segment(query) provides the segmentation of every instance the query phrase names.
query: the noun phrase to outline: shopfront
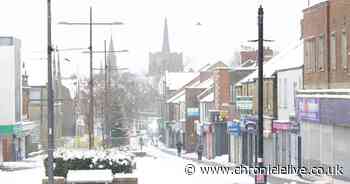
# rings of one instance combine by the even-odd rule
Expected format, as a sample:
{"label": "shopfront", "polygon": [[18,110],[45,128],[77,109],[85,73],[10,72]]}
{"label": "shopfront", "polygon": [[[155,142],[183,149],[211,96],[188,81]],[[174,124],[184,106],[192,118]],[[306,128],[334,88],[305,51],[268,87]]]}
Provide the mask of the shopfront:
{"label": "shopfront", "polygon": [[204,156],[208,159],[210,159],[214,158],[214,146],[213,135],[214,131],[213,124],[208,122],[209,123],[203,123],[203,135],[202,135],[204,143]]}
{"label": "shopfront", "polygon": [[274,120],[272,125],[273,141],[273,146],[274,144],[273,150],[274,160],[273,164],[276,165],[280,165],[284,166],[291,165],[297,166],[298,156],[298,139],[299,127],[297,123],[292,121],[286,120]]}
{"label": "shopfront", "polygon": [[257,139],[256,129],[257,119],[254,117],[247,117],[241,119],[241,123],[243,124],[243,128],[241,129],[242,149],[242,164],[251,166],[255,165],[256,152],[257,148],[257,143],[256,145]]}
{"label": "shopfront", "polygon": [[229,134],[229,155],[230,161],[236,164],[241,164],[241,159],[242,155],[241,148],[242,144],[241,143],[241,124],[239,120],[236,120],[232,121],[228,121],[227,126],[227,130]]}
{"label": "shopfront", "polygon": [[300,134],[302,138],[302,156],[303,165],[308,167],[317,166],[334,166],[339,165],[344,168],[344,176],[336,176],[350,181],[350,148],[349,144],[350,136],[350,98],[339,98],[338,96],[330,98],[331,94],[327,96],[315,98],[309,97],[297,97],[297,119],[300,123]]}

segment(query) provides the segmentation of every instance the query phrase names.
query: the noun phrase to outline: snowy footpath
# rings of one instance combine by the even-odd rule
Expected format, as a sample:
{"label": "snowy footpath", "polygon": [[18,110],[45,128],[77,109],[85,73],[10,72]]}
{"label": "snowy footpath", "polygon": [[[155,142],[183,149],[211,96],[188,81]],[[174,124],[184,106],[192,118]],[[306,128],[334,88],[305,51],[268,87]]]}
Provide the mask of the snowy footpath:
{"label": "snowy footpath", "polygon": [[[143,157],[136,157],[135,159],[137,168],[132,175],[138,177],[139,184],[216,184],[254,184],[254,177],[247,175],[221,174],[201,174],[199,167],[202,166],[216,165],[214,164],[207,163],[208,159],[201,162],[196,161],[195,156],[196,155],[186,154],[181,157],[176,156],[175,150],[171,149],[167,149],[150,146],[146,146],[143,151],[144,151],[148,154]],[[0,184],[41,184],[41,181],[44,176],[43,158],[44,159],[46,155],[40,155],[32,158],[17,162],[4,162],[2,166],[0,166]],[[271,184],[299,184],[305,182],[295,181],[291,182],[290,180],[276,179],[268,181]],[[185,173],[185,169],[189,165],[196,168],[194,174],[189,175]],[[221,158],[220,157],[215,160],[217,162],[223,162],[227,160],[225,157]]]}
{"label": "snowy footpath", "polygon": [[215,183],[222,184],[254,184],[254,179],[248,175],[205,175],[201,174],[197,171],[192,175],[187,175],[185,172],[185,167],[189,164],[193,165],[198,171],[199,164],[195,162],[169,154],[165,153],[158,149],[150,146],[145,148],[146,153],[147,151],[148,156],[140,158],[137,158],[137,168],[135,174],[138,178],[140,184],[201,184],[211,184]]}
{"label": "snowy footpath", "polygon": [[13,162],[4,162],[0,167],[0,183],[3,184],[41,184],[42,178],[43,178],[45,174],[45,170],[43,164],[43,160],[45,156],[46,155],[40,155],[35,157],[27,159],[23,161]]}

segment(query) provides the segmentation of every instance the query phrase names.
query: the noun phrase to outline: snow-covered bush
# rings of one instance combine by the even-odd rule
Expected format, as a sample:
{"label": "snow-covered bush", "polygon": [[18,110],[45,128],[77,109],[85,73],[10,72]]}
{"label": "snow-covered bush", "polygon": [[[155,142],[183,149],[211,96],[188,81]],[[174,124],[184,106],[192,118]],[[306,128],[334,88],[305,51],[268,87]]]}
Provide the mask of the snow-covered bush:
{"label": "snow-covered bush", "polygon": [[[132,156],[114,149],[110,150],[76,150],[60,149],[54,152],[54,176],[61,176],[66,177],[69,170],[78,170],[101,169],[111,169],[113,174],[118,173],[132,173],[133,165],[133,160]],[[47,176],[47,157],[44,161],[46,173]]]}

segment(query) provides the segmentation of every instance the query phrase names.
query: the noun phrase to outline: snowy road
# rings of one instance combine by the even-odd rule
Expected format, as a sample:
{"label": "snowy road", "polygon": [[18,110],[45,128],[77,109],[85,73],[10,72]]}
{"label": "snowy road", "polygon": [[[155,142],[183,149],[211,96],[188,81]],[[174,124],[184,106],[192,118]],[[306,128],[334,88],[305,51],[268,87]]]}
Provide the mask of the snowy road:
{"label": "snowy road", "polygon": [[247,175],[204,175],[197,172],[190,176],[185,174],[185,166],[188,164],[193,164],[197,169],[199,166],[197,163],[174,156],[163,152],[155,148],[151,147],[147,147],[145,150],[148,154],[154,157],[148,157],[138,158],[137,163],[137,169],[136,174],[139,178],[139,184],[165,184],[163,183],[171,184],[211,184],[215,183],[222,184],[249,184],[254,183],[254,179]]}

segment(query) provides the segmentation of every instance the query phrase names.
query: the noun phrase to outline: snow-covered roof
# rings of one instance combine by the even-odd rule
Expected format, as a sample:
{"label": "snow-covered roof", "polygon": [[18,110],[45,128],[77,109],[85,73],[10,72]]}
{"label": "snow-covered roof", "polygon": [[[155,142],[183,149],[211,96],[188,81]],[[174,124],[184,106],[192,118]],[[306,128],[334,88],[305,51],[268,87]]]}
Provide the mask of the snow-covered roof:
{"label": "snow-covered roof", "polygon": [[[279,54],[274,57],[268,62],[264,63],[264,78],[268,78],[272,77],[275,72],[279,70],[284,70],[284,69],[300,67],[303,65],[303,41],[301,40],[299,41],[283,51]],[[243,83],[251,82],[258,78],[258,70],[255,70],[255,71],[237,83],[236,86],[238,86],[242,84]]]}
{"label": "snow-covered roof", "polygon": [[185,87],[187,88],[194,88],[200,84],[201,82],[199,80],[195,82],[191,85],[187,86]]}
{"label": "snow-covered roof", "polygon": [[192,72],[167,72],[165,78],[166,76],[166,84],[170,91],[171,90],[177,90],[181,88],[183,86],[189,82],[198,75],[198,73]]}
{"label": "snow-covered roof", "polygon": [[214,100],[214,93],[212,92],[210,93],[206,96],[199,101],[201,102],[213,102]]}
{"label": "snow-covered roof", "polygon": [[210,87],[206,89],[200,93],[197,97],[197,98],[201,99],[207,95],[209,91],[213,90],[213,87]]}
{"label": "snow-covered roof", "polygon": [[178,93],[169,99],[168,98],[167,103],[177,103],[184,102],[185,100],[185,91],[184,89],[182,90]]}
{"label": "snow-covered roof", "polygon": [[256,70],[257,68],[256,64],[252,64],[254,65],[246,66],[241,65],[233,68],[232,70],[236,71],[241,70]]}
{"label": "snow-covered roof", "polygon": [[212,78],[208,78],[208,79],[202,82],[200,82],[197,84],[192,85],[190,88],[200,88],[204,89],[208,88],[212,86],[214,82]]}

